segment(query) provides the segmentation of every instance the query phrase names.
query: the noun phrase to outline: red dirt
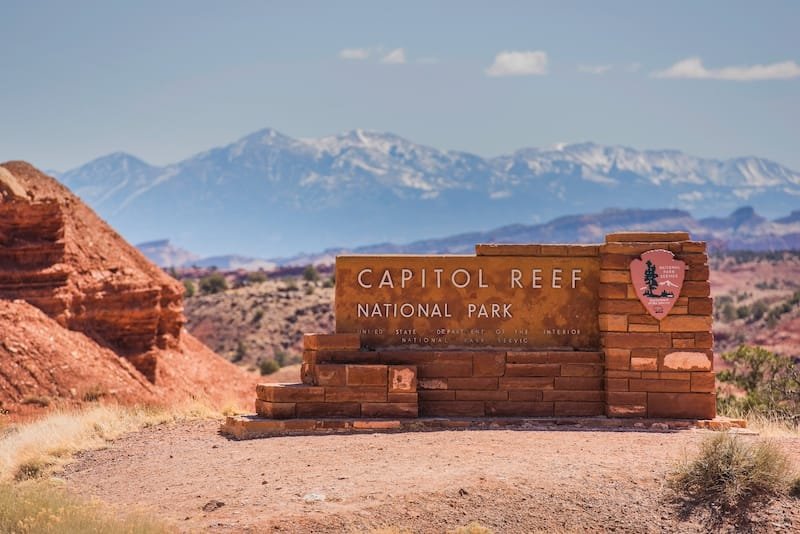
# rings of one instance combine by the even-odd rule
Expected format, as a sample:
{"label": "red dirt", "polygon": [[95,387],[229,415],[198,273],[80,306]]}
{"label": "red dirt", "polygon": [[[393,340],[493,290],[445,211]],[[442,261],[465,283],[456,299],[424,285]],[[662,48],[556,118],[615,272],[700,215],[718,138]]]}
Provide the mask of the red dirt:
{"label": "red dirt", "polygon": [[253,388],[258,379],[212,352],[183,329],[183,286],[147,260],[65,187],[25,162],[11,162],[0,165],[0,410],[18,416],[49,405],[75,404],[103,397],[125,403],[167,403],[194,398],[216,405],[232,402],[244,407],[251,405]]}

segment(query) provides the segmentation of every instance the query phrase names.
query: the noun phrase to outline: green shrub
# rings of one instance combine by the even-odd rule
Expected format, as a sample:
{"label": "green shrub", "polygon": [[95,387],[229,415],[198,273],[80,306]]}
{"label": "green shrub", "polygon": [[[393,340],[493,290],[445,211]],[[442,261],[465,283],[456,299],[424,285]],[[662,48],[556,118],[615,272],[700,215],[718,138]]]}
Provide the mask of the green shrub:
{"label": "green shrub", "polygon": [[668,479],[668,486],[688,512],[697,507],[705,507],[713,514],[718,514],[719,518],[745,518],[754,504],[767,502],[787,492],[791,465],[788,458],[778,446],[768,441],[758,441],[749,445],[736,435],[728,433],[717,433],[704,441],[697,457],[676,467]]}
{"label": "green shrub", "polygon": [[261,360],[259,363],[259,370],[261,375],[268,375],[273,373],[279,370],[281,366],[277,361],[273,359],[267,360]]}
{"label": "green shrub", "polygon": [[326,288],[333,288],[335,284],[335,281],[333,276],[324,281],[323,283],[323,287]]}
{"label": "green shrub", "polygon": [[245,345],[243,341],[239,340],[237,343],[237,346],[232,359],[230,360],[234,363],[241,362],[245,358],[247,354],[247,350]]}
{"label": "green shrub", "polygon": [[224,276],[220,273],[214,272],[200,279],[199,286],[202,293],[207,294],[215,294],[224,291],[228,288],[227,282]]}
{"label": "green shrub", "polygon": [[743,395],[733,393],[719,395],[718,402],[722,412],[732,410],[741,413],[754,412],[800,423],[800,368],[791,358],[774,353],[760,347],[741,345],[734,351],[723,354],[722,359],[730,363],[732,367],[719,372],[716,377],[722,382],[731,384],[740,389]]}
{"label": "green shrub", "polygon": [[246,277],[246,283],[249,284],[263,283],[267,280],[267,276],[265,272],[261,270],[257,271],[249,272]]}
{"label": "green shrub", "polygon": [[305,269],[303,273],[303,280],[310,282],[315,282],[319,280],[319,274],[316,268],[312,265],[308,265]]}
{"label": "green shrub", "polygon": [[195,289],[195,284],[189,279],[183,280],[183,285],[185,290],[184,294],[186,298],[190,298],[195,295],[196,290]]}

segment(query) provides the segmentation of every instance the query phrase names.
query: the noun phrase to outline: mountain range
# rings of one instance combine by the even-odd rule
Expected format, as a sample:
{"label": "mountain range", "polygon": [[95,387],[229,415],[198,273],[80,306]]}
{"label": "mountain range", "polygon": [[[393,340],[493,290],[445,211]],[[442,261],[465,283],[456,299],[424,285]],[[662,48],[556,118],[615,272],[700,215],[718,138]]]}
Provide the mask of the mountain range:
{"label": "mountain range", "polygon": [[445,236],[517,223],[532,224],[575,213],[596,213],[608,208],[651,209],[683,209],[701,218],[723,217],[746,202],[768,217],[776,217],[800,206],[800,173],[755,156],[721,160],[695,157],[673,150],[645,150],[585,143],[542,148],[524,148],[510,154],[488,158],[464,152],[445,151],[417,144],[393,134],[358,130],[316,139],[295,139],[266,128],[223,147],[211,149],[174,164],[156,167],[124,152],[105,156],[56,176],[126,237],[136,243],[166,237],[204,257],[236,252],[249,256],[271,258],[341,246],[349,249],[381,242],[406,243],[432,236]]}
{"label": "mountain range", "polygon": [[602,243],[606,233],[623,230],[640,231],[659,231],[688,230],[694,239],[709,241],[711,251],[736,250],[770,251],[775,250],[800,250],[800,210],[794,211],[788,216],[770,220],[756,213],[752,207],[742,207],[725,217],[695,219],[688,211],[673,209],[608,209],[599,213],[564,216],[543,224],[529,225],[517,224],[504,226],[485,232],[468,232],[441,238],[414,241],[406,244],[384,243],[352,248],[331,248],[318,252],[268,260],[238,256],[218,256],[201,259],[171,245],[167,240],[142,244],[138,246],[152,261],[164,267],[215,266],[221,269],[270,269],[277,266],[284,267],[333,263],[336,255],[345,253],[378,254],[392,253],[399,254],[472,254],[476,243]]}

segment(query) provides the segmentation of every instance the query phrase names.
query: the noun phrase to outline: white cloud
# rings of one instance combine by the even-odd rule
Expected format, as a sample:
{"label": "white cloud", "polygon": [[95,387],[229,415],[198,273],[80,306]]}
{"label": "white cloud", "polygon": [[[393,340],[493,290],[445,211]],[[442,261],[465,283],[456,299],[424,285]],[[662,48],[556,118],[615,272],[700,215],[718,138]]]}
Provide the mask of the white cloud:
{"label": "white cloud", "polygon": [[393,64],[402,64],[406,63],[406,59],[405,52],[403,48],[396,48],[384,56],[381,60],[382,63]]}
{"label": "white cloud", "polygon": [[689,203],[694,203],[703,200],[704,196],[703,192],[697,191],[691,191],[691,192],[679,194],[678,199],[684,202]]}
{"label": "white cloud", "polygon": [[347,48],[340,51],[338,55],[340,59],[351,60],[363,60],[368,59],[371,53],[369,49],[365,48]]}
{"label": "white cloud", "polygon": [[716,69],[707,69],[703,64],[700,57],[692,57],[677,62],[666,70],[653,72],[652,77],[659,78],[690,79],[709,79],[739,81],[790,79],[800,77],[800,65],[792,61],[787,61],[763,65],[759,64],[747,66],[733,66]]}
{"label": "white cloud", "polygon": [[609,65],[578,65],[578,71],[580,72],[598,75],[604,74],[612,69],[612,65],[608,64]]}
{"label": "white cloud", "polygon": [[489,76],[495,77],[506,76],[541,75],[547,74],[548,59],[546,51],[504,51],[497,54],[493,63],[485,72]]}
{"label": "white cloud", "polygon": [[637,62],[631,62],[633,63],[629,63],[626,67],[626,71],[633,73],[638,71],[641,67],[641,63]]}

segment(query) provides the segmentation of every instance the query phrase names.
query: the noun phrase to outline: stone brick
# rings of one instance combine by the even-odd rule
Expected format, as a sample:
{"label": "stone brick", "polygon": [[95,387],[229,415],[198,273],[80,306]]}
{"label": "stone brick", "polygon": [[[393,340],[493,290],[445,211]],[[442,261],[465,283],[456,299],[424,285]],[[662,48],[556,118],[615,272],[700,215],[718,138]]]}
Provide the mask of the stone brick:
{"label": "stone brick", "polygon": [[541,256],[541,246],[537,244],[493,244],[476,244],[475,251],[477,256]]}
{"label": "stone brick", "polygon": [[688,339],[674,338],[672,343],[674,348],[695,348],[696,343],[694,338]]}
{"label": "stone brick", "polygon": [[542,417],[553,416],[554,412],[554,403],[550,402],[532,402],[497,401],[486,403],[486,414],[492,416],[521,417]]}
{"label": "stone brick", "polygon": [[713,346],[713,334],[710,332],[705,332],[701,333],[695,333],[695,348],[700,349],[711,349]]}
{"label": "stone brick", "polygon": [[419,379],[417,384],[418,390],[448,389],[447,379],[435,379]]}
{"label": "stone brick", "polygon": [[706,242],[702,241],[690,241],[682,243],[682,252],[690,252],[694,253],[701,252],[706,252],[707,246]]}
{"label": "stone brick", "polygon": [[508,399],[512,401],[542,401],[544,392],[549,390],[520,389],[512,389],[508,391]]}
{"label": "stone brick", "polygon": [[681,293],[683,296],[690,297],[706,297],[710,296],[710,284],[706,281],[685,281]]}
{"label": "stone brick", "polygon": [[325,401],[334,403],[351,401],[356,402],[387,402],[387,391],[385,387],[349,386],[346,387],[325,387]]}
{"label": "stone brick", "polygon": [[599,416],[604,414],[605,410],[605,404],[602,402],[575,402],[563,401],[554,403],[554,416]]}
{"label": "stone brick", "polygon": [[426,401],[421,403],[419,409],[421,414],[427,416],[454,416],[481,417],[485,415],[484,401]]}
{"label": "stone brick", "polygon": [[418,377],[422,378],[435,377],[468,377],[472,376],[472,358],[463,360],[438,360],[422,363],[418,365]]}
{"label": "stone brick", "polygon": [[667,333],[607,333],[603,335],[604,346],[610,348],[625,348],[629,349],[641,347],[667,348],[671,346],[671,336]]}
{"label": "stone brick", "polygon": [[388,391],[391,393],[413,392],[417,390],[416,366],[405,366],[393,365],[388,368],[389,374]]}
{"label": "stone brick", "polygon": [[272,419],[285,419],[295,417],[295,403],[279,403],[263,401],[259,399],[256,399],[255,404],[255,408],[257,415]]}
{"label": "stone brick", "polygon": [[456,400],[461,401],[497,401],[508,400],[508,390],[456,390]]}
{"label": "stone brick", "polygon": [[693,372],[691,375],[691,392],[715,392],[715,373],[711,372]]}
{"label": "stone brick", "polygon": [[653,317],[649,315],[638,314],[636,315],[632,315],[628,316],[628,323],[632,324],[658,325],[659,321]]}
{"label": "stone brick", "polygon": [[681,315],[663,317],[660,327],[662,332],[708,332],[711,328],[712,320],[710,316],[691,315],[679,316]]}
{"label": "stone brick", "polygon": [[561,365],[557,364],[512,364],[510,363],[506,365],[505,377],[529,377],[552,376],[559,376],[561,371]]}
{"label": "stone brick", "polygon": [[385,363],[381,358],[381,353],[372,351],[342,351],[344,350],[337,351],[319,350],[318,353],[318,361],[324,361],[347,364],[364,364],[381,365]]}
{"label": "stone brick", "polygon": [[629,268],[632,259],[631,256],[624,254],[610,254],[604,251],[602,246],[601,248],[600,253],[600,264],[602,270],[624,270]]}
{"label": "stone brick", "polygon": [[647,401],[647,392],[606,392],[606,403],[614,405],[645,405]]}
{"label": "stone brick", "polygon": [[389,402],[385,403],[361,403],[361,416],[365,417],[388,418],[386,417],[414,418],[418,416],[418,403],[396,403]]}
{"label": "stone brick", "polygon": [[708,265],[694,265],[689,268],[686,272],[685,276],[685,280],[696,281],[704,281],[709,279],[709,269]]}
{"label": "stone brick", "polygon": [[603,390],[603,378],[579,377],[555,377],[554,389],[559,390]]}
{"label": "stone brick", "polygon": [[628,331],[633,332],[659,332],[660,330],[659,325],[639,324],[630,324],[628,330]]}
{"label": "stone brick", "polygon": [[341,333],[333,334],[308,333],[304,335],[304,348],[311,350],[360,350],[360,336],[357,334]]}
{"label": "stone brick", "polygon": [[639,256],[643,253],[656,248],[669,250],[674,253],[680,251],[680,243],[670,242],[659,243],[658,246],[654,246],[654,242],[611,242],[606,244],[601,247],[601,253],[629,255],[631,260]]}
{"label": "stone brick", "polygon": [[316,384],[322,386],[346,386],[347,378],[346,366],[343,364],[320,364],[316,366],[315,371],[316,378],[315,379]]}
{"label": "stone brick", "polygon": [[635,348],[631,349],[631,357],[642,358],[657,358],[660,354],[659,349],[646,347],[642,347],[640,348]]}
{"label": "stone brick", "polygon": [[[598,309],[600,313],[615,314],[639,314],[644,312],[644,308],[638,299],[636,300],[600,300]],[[630,317],[628,319],[630,323]]]}
{"label": "stone brick", "polygon": [[642,378],[645,379],[673,380],[677,380],[688,381],[690,378],[690,373],[686,372],[642,372]]}
{"label": "stone brick", "polygon": [[393,420],[376,421],[374,420],[357,420],[352,422],[352,429],[371,430],[398,430],[403,428],[403,424],[399,421]]}
{"label": "stone brick", "polygon": [[691,314],[704,315],[708,315],[712,314],[713,310],[713,300],[710,298],[689,298],[688,311]]}
{"label": "stone brick", "polygon": [[648,398],[648,417],[676,418],[713,419],[716,415],[716,404],[715,395],[710,393],[649,393]]}
{"label": "stone brick", "polygon": [[671,352],[664,357],[661,369],[675,371],[710,371],[712,366],[711,359],[705,352],[696,352],[681,351],[677,352]]}
{"label": "stone brick", "polygon": [[621,370],[626,370],[630,369],[630,357],[631,351],[628,349],[614,349],[610,348],[605,350],[605,365],[606,369]]}
{"label": "stone brick", "polygon": [[598,292],[600,299],[627,299],[627,285],[619,283],[604,283],[599,286]]}
{"label": "stone brick", "polygon": [[296,405],[297,418],[320,417],[359,417],[361,414],[359,402],[303,402]]}
{"label": "stone brick", "polygon": [[657,358],[631,358],[631,369],[639,371],[656,371],[658,368],[658,362]]}
{"label": "stone brick", "polygon": [[395,392],[397,393],[389,392],[387,395],[387,402],[394,403],[416,403],[418,400],[418,394],[415,390],[415,392]]}
{"label": "stone brick", "polygon": [[671,380],[649,379],[630,379],[629,387],[631,391],[658,392],[690,392],[690,384],[688,380]]}
{"label": "stone brick", "polygon": [[641,378],[641,371],[611,370],[605,370],[605,378]]}
{"label": "stone brick", "polygon": [[564,256],[568,255],[568,245],[560,244],[540,244],[540,254],[543,256]]}
{"label": "stone brick", "polygon": [[[606,234],[606,243],[617,242],[646,242],[657,243],[683,241],[689,242],[690,237],[688,232],[676,231],[678,232],[617,232]],[[652,248],[658,248],[649,244],[647,244]]]}
{"label": "stone brick", "polygon": [[522,352],[510,351],[506,354],[508,363],[522,364],[525,363],[539,363],[543,364],[552,363],[603,363],[602,352],[590,351],[561,351],[539,352]]}
{"label": "stone brick", "polygon": [[425,401],[450,401],[455,400],[455,390],[418,390],[418,397],[420,402]]}
{"label": "stone brick", "polygon": [[477,353],[473,355],[473,376],[480,377],[498,377],[504,375],[506,360],[506,356],[504,352],[491,352],[487,353]]}
{"label": "stone brick", "polygon": [[629,379],[617,378],[605,378],[605,389],[608,391],[629,391]]}
{"label": "stone brick", "polygon": [[499,380],[499,388],[508,390],[515,389],[553,389],[553,377],[501,377]]}
{"label": "stone brick", "polygon": [[601,283],[622,283],[626,284],[631,282],[631,276],[629,270],[610,270],[604,269],[600,271],[600,279],[599,277]]}
{"label": "stone brick", "polygon": [[467,378],[448,378],[448,389],[461,390],[461,389],[470,390],[498,390],[498,378],[494,377],[469,377]]}
{"label": "stone brick", "polygon": [[683,253],[678,256],[678,259],[686,263],[690,267],[698,265],[704,265],[708,263],[708,258],[707,254],[701,253]]}
{"label": "stone brick", "polygon": [[301,364],[301,369],[300,373],[301,377],[301,382],[307,385],[318,385],[315,382],[314,371],[316,366],[312,364],[306,363],[305,362]]}
{"label": "stone brick", "polygon": [[625,332],[628,328],[627,315],[604,314],[600,314],[598,317],[599,327],[601,331],[612,331]]}
{"label": "stone brick", "polygon": [[644,405],[612,405],[610,404],[606,406],[606,415],[609,417],[618,417],[622,418],[627,417],[645,417],[647,414],[647,407]]}
{"label": "stone brick", "polygon": [[348,386],[386,386],[388,382],[388,365],[366,365],[354,364],[346,366],[346,382]]}
{"label": "stone brick", "polygon": [[258,399],[270,402],[303,402],[324,401],[325,388],[321,387],[302,384],[258,384],[256,390],[256,395]]}
{"label": "stone brick", "polygon": [[559,401],[582,402],[603,402],[605,398],[605,392],[600,390],[592,391],[568,390],[548,390],[542,392],[541,400],[548,401]]}
{"label": "stone brick", "polygon": [[561,376],[570,377],[568,376],[583,377],[599,377],[603,375],[604,366],[600,364],[561,364]]}
{"label": "stone brick", "polygon": [[599,245],[574,244],[567,245],[567,255],[575,257],[594,257],[599,255]]}

